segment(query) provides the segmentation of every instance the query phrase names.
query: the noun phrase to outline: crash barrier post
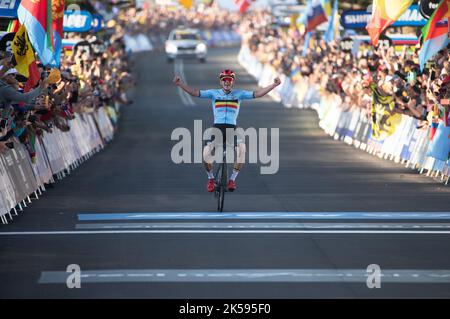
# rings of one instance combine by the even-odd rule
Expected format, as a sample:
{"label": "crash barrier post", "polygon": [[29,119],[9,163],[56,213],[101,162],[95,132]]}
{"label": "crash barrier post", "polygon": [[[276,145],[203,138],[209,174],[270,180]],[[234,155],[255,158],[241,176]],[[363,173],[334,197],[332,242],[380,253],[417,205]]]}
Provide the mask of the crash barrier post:
{"label": "crash barrier post", "polygon": [[30,203],[32,198],[38,199],[45,190],[45,185],[54,182],[54,176],[61,179],[94,154],[101,150],[105,144],[113,139],[119,104],[114,107],[103,107],[91,113],[75,114],[75,119],[70,121],[70,130],[65,133],[55,128],[52,133],[44,132],[42,137],[36,137],[35,148],[36,155],[33,163],[25,146],[19,142],[17,138],[14,138],[14,148],[0,155],[0,219],[3,224],[8,223],[8,217],[11,221],[15,215]]}
{"label": "crash barrier post", "polygon": [[[401,114],[401,120],[393,133],[381,142],[371,138],[372,126],[371,121],[363,110],[359,108],[348,111],[344,109],[339,96],[323,92],[307,77],[301,77],[294,82],[290,77],[278,74],[270,65],[261,63],[250,51],[248,47],[243,44],[238,55],[238,61],[249,73],[257,79],[260,86],[265,86],[273,82],[274,77],[279,76],[283,83],[270,93],[273,98],[287,107],[312,108],[317,112],[319,119],[319,126],[328,134],[336,140],[341,140],[346,143],[380,158],[391,160],[409,167],[445,183],[448,184],[450,172],[450,161],[445,150],[437,155],[432,150],[429,129],[418,129],[419,121],[412,117]],[[442,131],[443,138],[448,138],[448,131],[444,130],[444,126],[441,122],[438,127],[438,132]]]}

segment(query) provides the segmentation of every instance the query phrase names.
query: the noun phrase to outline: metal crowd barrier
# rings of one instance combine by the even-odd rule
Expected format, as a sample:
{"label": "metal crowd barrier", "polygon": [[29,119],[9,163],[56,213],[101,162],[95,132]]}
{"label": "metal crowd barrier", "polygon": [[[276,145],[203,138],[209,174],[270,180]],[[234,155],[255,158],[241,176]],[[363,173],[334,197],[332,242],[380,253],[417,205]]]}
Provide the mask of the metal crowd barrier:
{"label": "metal crowd barrier", "polygon": [[217,30],[213,31],[201,31],[202,38],[206,40],[208,46],[213,47],[220,47],[235,46],[241,44],[241,36],[235,31],[228,31]]}
{"label": "metal crowd barrier", "polygon": [[131,35],[127,34],[124,36],[124,40],[127,51],[135,52],[148,51],[152,51],[154,48],[154,43],[158,43],[156,38],[149,39],[149,37],[143,34]]}
{"label": "metal crowd barrier", "polygon": [[14,143],[14,148],[0,155],[0,218],[3,224],[8,223],[8,216],[11,221],[15,215],[31,202],[31,198],[36,199],[45,191],[45,184],[54,183],[55,179],[62,179],[85,161],[104,148],[105,144],[114,137],[114,128],[112,120],[109,114],[116,116],[114,107],[103,107],[91,113],[81,114],[75,114],[75,119],[70,121],[70,129],[67,133],[54,128],[52,133],[44,133],[42,137],[37,137],[35,146],[36,150],[36,159],[33,164],[24,145],[15,138]]}
{"label": "metal crowd barrier", "polygon": [[278,74],[270,65],[261,63],[251,53],[248,47],[242,46],[238,56],[239,63],[253,76],[258,80],[258,86],[266,86],[272,83],[275,77],[279,76],[283,84],[268,94],[275,100],[282,103],[286,107],[311,108],[318,113],[320,127],[335,140],[341,140],[346,143],[380,158],[391,160],[417,170],[448,185],[450,170],[450,160],[445,161],[428,155],[430,146],[429,129],[417,129],[418,120],[409,116],[402,115],[402,119],[393,134],[388,137],[382,142],[371,139],[371,122],[363,113],[361,109],[354,109],[346,112],[341,106],[338,96],[324,93],[305,76],[294,82],[287,76]]}

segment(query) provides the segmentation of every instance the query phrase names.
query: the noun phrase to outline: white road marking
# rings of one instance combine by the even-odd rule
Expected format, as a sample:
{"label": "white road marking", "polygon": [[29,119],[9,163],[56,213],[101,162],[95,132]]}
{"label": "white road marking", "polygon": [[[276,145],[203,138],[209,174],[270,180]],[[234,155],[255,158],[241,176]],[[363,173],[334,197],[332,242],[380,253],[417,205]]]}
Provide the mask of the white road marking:
{"label": "white road marking", "polygon": [[250,228],[269,229],[357,229],[439,229],[443,230],[450,229],[450,223],[398,223],[324,223],[320,222],[312,223],[298,223],[278,222],[270,223],[252,222],[254,223],[246,222],[242,223],[236,222],[202,222],[198,223],[184,222],[164,223],[159,222],[155,223],[93,223],[77,224],[75,229],[80,230],[101,229],[105,230],[128,229],[219,229],[227,228],[232,229],[246,229]]}
{"label": "white road marking", "polygon": [[27,231],[5,232],[0,232],[0,236],[17,236],[40,235],[99,235],[122,234],[409,234],[418,235],[429,234],[450,235],[450,230],[286,230],[282,229],[272,230],[244,230],[240,229],[226,230],[217,229],[199,230],[172,230],[168,229],[166,230],[89,230],[67,231]]}
{"label": "white road marking", "polygon": [[77,218],[81,221],[119,220],[163,220],[186,219],[190,220],[197,219],[203,220],[208,219],[216,219],[220,220],[231,219],[296,219],[305,220],[310,219],[324,220],[329,219],[333,220],[337,219],[342,220],[431,220],[450,220],[450,212],[417,212],[413,213],[403,212],[381,213],[355,212],[259,212],[245,212],[223,213],[197,212],[163,212],[141,213],[133,213],[79,213]]}
{"label": "white road marking", "polygon": [[[183,82],[187,84],[187,82],[184,71],[184,67],[183,60],[175,60],[174,65],[174,72],[175,74],[180,76],[183,81]],[[196,105],[191,96],[179,87],[177,89],[180,97],[184,105],[189,106],[194,106]]]}

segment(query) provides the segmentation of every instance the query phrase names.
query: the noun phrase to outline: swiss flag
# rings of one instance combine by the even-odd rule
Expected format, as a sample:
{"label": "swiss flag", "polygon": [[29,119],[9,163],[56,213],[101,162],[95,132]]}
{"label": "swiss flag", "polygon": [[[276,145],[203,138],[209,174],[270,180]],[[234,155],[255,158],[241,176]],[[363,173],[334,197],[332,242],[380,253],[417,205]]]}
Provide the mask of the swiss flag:
{"label": "swiss flag", "polygon": [[240,13],[244,13],[250,5],[251,4],[251,0],[235,0],[235,3],[239,8]]}

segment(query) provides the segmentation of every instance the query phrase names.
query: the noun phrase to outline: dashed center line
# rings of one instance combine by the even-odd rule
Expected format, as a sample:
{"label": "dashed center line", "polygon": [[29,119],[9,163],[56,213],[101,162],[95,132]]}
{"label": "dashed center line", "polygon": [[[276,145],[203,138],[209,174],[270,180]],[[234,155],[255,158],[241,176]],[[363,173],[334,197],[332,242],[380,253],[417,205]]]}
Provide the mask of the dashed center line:
{"label": "dashed center line", "polygon": [[[365,283],[369,275],[366,270],[360,269],[140,269],[136,270],[96,270],[82,271],[82,283],[110,283],[115,282],[119,283],[132,282],[342,282]],[[445,269],[420,270],[416,269],[383,269],[380,275],[382,283],[450,283],[450,269]],[[67,277],[71,274],[61,271],[43,271],[38,282],[44,284],[66,283]]]}

